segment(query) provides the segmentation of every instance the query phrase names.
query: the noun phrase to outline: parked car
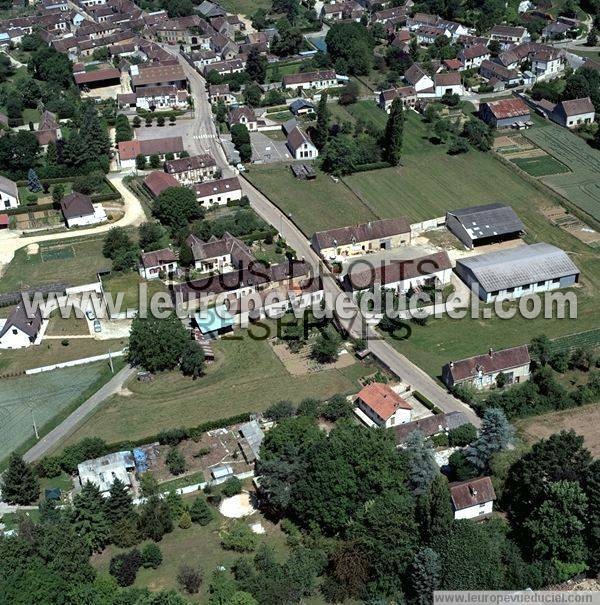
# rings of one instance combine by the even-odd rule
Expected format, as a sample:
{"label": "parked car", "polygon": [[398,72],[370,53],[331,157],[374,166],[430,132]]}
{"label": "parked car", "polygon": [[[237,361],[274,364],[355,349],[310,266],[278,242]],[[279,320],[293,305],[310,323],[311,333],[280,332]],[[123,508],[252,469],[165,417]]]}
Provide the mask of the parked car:
{"label": "parked car", "polygon": [[100,321],[97,319],[93,322],[94,332],[98,333],[102,331],[102,329]]}

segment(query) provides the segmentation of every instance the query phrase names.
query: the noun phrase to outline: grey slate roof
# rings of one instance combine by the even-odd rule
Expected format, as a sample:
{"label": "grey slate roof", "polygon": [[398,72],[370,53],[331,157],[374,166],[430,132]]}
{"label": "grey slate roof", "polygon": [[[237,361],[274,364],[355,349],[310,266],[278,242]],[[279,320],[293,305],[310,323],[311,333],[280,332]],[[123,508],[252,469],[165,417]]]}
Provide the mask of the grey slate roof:
{"label": "grey slate roof", "polygon": [[525,229],[523,224],[511,207],[500,203],[491,203],[493,204],[482,205],[465,208],[447,212],[457,218],[473,240],[505,234],[524,231]]}
{"label": "grey slate roof", "polygon": [[457,261],[457,265],[461,265],[469,269],[480,284],[487,292],[497,291],[543,281],[560,278],[581,273],[578,268],[564,251],[552,245],[544,243],[538,243],[527,246],[523,246],[491,253],[464,258]]}

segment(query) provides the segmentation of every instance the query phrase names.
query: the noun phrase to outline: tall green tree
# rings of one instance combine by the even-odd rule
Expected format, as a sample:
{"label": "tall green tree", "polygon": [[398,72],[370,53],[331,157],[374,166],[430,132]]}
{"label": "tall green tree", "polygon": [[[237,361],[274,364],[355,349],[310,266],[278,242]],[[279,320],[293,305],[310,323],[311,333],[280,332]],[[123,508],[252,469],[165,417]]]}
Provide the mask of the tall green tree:
{"label": "tall green tree", "polygon": [[13,452],[9,459],[8,467],[1,479],[1,499],[11,504],[26,505],[31,503],[38,499],[40,488],[39,482],[31,466],[24,461],[22,457]]}
{"label": "tall green tree", "polygon": [[584,533],[587,510],[587,498],[581,487],[575,482],[563,481],[547,484],[544,490],[544,502],[532,511],[524,526],[529,538],[529,542],[534,557],[553,561],[559,561],[566,564],[578,564],[585,567],[587,555]]}
{"label": "tall green tree", "polygon": [[329,111],[327,105],[327,93],[322,93],[317,110],[317,119],[315,127],[312,133],[312,139],[314,143],[319,150],[324,148],[327,143],[329,136]]}
{"label": "tall green tree", "polygon": [[108,543],[110,539],[110,522],[107,515],[106,502],[102,496],[97,486],[88,481],[82,488],[82,489],[73,499],[72,524],[76,532],[81,538],[91,553],[96,552],[100,552]]}
{"label": "tall green tree", "polygon": [[109,491],[109,497],[106,501],[106,513],[109,520],[114,523],[123,518],[127,517],[133,513],[133,507],[131,495],[129,493],[125,484],[117,477],[114,481]]}
{"label": "tall green tree", "polygon": [[438,589],[441,581],[441,562],[438,553],[430,548],[426,547],[419,550],[415,555],[412,562],[409,576],[410,580],[410,585],[413,601],[417,605],[429,605],[433,599],[433,591]]}
{"label": "tall green tree", "polygon": [[478,439],[467,449],[466,456],[468,461],[477,469],[482,472],[486,472],[488,468],[490,460],[493,454],[502,450],[507,447],[512,437],[514,432],[503,411],[497,408],[488,408],[484,413],[482,425]]}
{"label": "tall green tree", "polygon": [[404,108],[400,98],[396,98],[393,102],[391,107],[390,114],[387,120],[383,143],[384,151],[384,157],[391,165],[396,166],[400,164],[403,141],[404,121]]}
{"label": "tall green tree", "polygon": [[150,372],[156,372],[164,370],[171,370],[179,365],[183,351],[189,339],[187,332],[175,314],[171,314],[169,317],[162,319],[152,316],[145,318],[137,317],[133,319],[130,335],[128,360],[132,365],[140,366]]}
{"label": "tall green tree", "polygon": [[428,492],[422,495],[418,501],[418,519],[421,524],[423,538],[428,543],[437,536],[442,535],[450,530],[454,518],[454,514],[451,505],[450,492],[447,479],[439,473],[430,484]]}
{"label": "tall green tree", "polygon": [[426,440],[422,432],[417,429],[410,434],[407,439],[405,451],[408,458],[408,477],[411,488],[416,495],[421,495],[428,491],[431,484],[439,473],[438,467],[435,461],[434,450],[432,444]]}

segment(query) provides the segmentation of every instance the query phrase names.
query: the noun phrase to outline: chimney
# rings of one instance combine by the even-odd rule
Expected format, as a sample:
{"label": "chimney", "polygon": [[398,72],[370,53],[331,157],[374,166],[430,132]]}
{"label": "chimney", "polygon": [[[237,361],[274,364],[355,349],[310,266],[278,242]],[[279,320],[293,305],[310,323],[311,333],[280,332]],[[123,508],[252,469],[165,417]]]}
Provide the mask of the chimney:
{"label": "chimney", "polygon": [[492,348],[489,348],[489,349],[488,353],[490,357],[493,357],[493,354],[494,352]]}

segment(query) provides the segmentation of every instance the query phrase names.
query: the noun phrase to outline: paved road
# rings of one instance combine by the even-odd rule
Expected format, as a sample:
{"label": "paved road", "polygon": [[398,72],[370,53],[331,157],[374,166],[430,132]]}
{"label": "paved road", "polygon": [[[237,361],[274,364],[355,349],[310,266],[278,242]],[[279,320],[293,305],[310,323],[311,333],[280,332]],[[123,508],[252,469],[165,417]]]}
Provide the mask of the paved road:
{"label": "paved road", "polygon": [[102,387],[88,399],[59,425],[36,443],[32,448],[25,453],[23,457],[26,461],[31,462],[35,461],[52,451],[58,442],[66,437],[93,411],[104,401],[119,391],[127,380],[135,373],[136,369],[127,365],[116,374]]}
{"label": "paved road", "polygon": [[0,232],[0,274],[2,273],[3,265],[7,265],[13,259],[16,250],[32,244],[48,241],[65,239],[103,233],[115,226],[125,227],[138,225],[146,219],[143,208],[138,198],[127,188],[123,182],[124,173],[108,174],[109,180],[121,194],[124,204],[124,216],[116,222],[103,224],[87,229],[77,229],[42,235],[25,237],[21,237],[13,231],[6,231]]}
{"label": "paved road", "polygon": [[[329,293],[334,300],[338,298],[344,301],[344,306],[354,309],[354,319],[341,322],[346,330],[355,337],[366,337],[372,354],[404,381],[420,392],[446,412],[463,411],[475,425],[479,427],[480,419],[472,409],[451,395],[424,372],[388,343],[372,328],[363,329],[364,321],[352,299],[340,289],[338,282],[311,247],[305,236],[296,226],[291,219],[278,209],[275,204],[260,192],[247,179],[241,178],[242,192],[249,197],[252,208],[266,221],[277,228],[289,244],[296,250],[297,254],[311,264],[314,271],[322,276],[325,291]],[[198,152],[208,149],[222,169],[224,176],[233,174],[233,170],[228,164],[213,122],[211,109],[208,99],[204,78],[178,54],[178,49],[164,45],[165,49],[178,56],[190,81],[191,93],[194,98],[195,115],[193,129],[195,141],[199,142],[196,146]]]}

